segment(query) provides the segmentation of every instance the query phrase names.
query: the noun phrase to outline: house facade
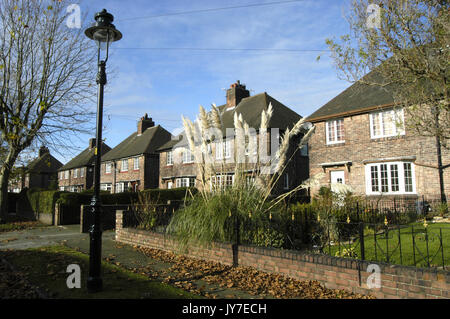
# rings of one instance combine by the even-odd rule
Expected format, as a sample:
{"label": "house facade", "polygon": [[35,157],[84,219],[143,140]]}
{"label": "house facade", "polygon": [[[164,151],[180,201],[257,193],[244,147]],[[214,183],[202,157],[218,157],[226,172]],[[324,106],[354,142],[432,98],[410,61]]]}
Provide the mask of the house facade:
{"label": "house facade", "polygon": [[107,153],[102,157],[100,183],[101,189],[115,193],[127,191],[137,191],[150,188],[157,188],[159,183],[159,165],[160,161],[159,154],[156,150],[164,144],[171,140],[171,134],[158,124],[156,127],[154,121],[145,114],[138,123],[137,130],[122,142]]}
{"label": "house facade", "polygon": [[[227,103],[218,107],[221,119],[223,139],[214,140],[208,143],[206,152],[211,156],[215,170],[208,183],[211,189],[218,186],[225,187],[233,185],[236,165],[235,160],[236,141],[235,136],[227,133],[227,129],[234,128],[234,114],[242,115],[243,120],[248,123],[249,127],[255,129],[253,135],[247,137],[246,144],[250,137],[256,147],[251,155],[246,146],[242,167],[248,180],[254,182],[255,164],[248,161],[249,157],[256,157],[262,154],[274,155],[280,142],[280,137],[288,127],[292,127],[302,117],[295,112],[270,96],[266,92],[251,96],[245,86],[238,81],[227,90]],[[182,134],[159,148],[160,156],[160,174],[159,187],[165,189],[180,187],[194,186],[198,188],[202,187],[199,178],[199,166],[195,160],[195,155],[191,153],[185,136]],[[307,147],[296,153],[296,154],[286,167],[274,188],[274,193],[279,193],[291,190],[303,181],[308,178],[308,166]],[[270,104],[273,109],[273,114],[268,124],[266,134],[260,134],[261,112],[268,109]],[[292,139],[287,158],[291,155],[302,136],[300,134]]]}
{"label": "house facade", "polygon": [[[349,185],[355,193],[373,198],[386,197],[395,197],[416,198],[423,195],[433,199],[439,197],[440,189],[437,155],[436,139],[432,137],[423,137],[407,129],[405,124],[408,120],[406,110],[395,106],[389,90],[357,82],[309,116],[308,120],[317,127],[309,143],[310,176],[316,176],[320,173],[324,174],[319,184],[325,186],[337,183]],[[444,172],[444,185],[447,196],[450,192],[450,173],[447,168]],[[450,152],[442,148],[442,161],[444,166],[450,162]],[[319,186],[312,189],[313,195],[317,193]]]}
{"label": "house facade", "polygon": [[26,167],[22,168],[16,179],[12,180],[9,184],[9,191],[14,192],[19,192],[25,188],[41,188],[46,189],[53,186],[57,187],[57,173],[59,168],[63,165],[61,162],[51,155],[49,149],[42,145],[39,150],[38,157],[30,162]]}
{"label": "house facade", "polygon": [[[58,186],[61,191],[81,192],[81,191],[89,189],[93,186],[93,182],[95,154],[96,140],[94,137],[89,140],[89,146],[79,154],[63,166],[58,171]],[[102,149],[101,147],[102,156],[112,149],[109,146],[102,142]]]}

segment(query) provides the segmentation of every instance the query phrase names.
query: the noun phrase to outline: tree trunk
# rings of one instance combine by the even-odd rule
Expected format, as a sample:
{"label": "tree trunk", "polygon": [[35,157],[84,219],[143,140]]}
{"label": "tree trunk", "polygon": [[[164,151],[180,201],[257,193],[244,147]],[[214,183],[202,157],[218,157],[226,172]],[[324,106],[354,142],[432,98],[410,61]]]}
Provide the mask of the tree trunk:
{"label": "tree trunk", "polygon": [[0,221],[4,221],[6,219],[8,212],[8,182],[10,173],[8,169],[2,168],[2,172],[0,176]]}
{"label": "tree trunk", "polygon": [[18,153],[14,150],[10,149],[6,158],[3,164],[0,169],[0,221],[5,220],[8,214],[8,184],[10,175],[14,164],[17,158]]}

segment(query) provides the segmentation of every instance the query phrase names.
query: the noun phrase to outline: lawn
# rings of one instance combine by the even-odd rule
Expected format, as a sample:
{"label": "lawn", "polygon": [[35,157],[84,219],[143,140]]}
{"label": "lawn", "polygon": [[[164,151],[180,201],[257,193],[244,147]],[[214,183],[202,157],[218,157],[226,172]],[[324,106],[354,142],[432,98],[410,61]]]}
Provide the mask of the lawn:
{"label": "lawn", "polygon": [[18,231],[16,230],[30,229],[38,227],[40,227],[49,226],[37,221],[13,221],[5,223],[0,223],[0,233],[3,232]]}
{"label": "lawn", "polygon": [[[18,274],[24,277],[31,284],[38,287],[51,298],[66,299],[80,298],[87,299],[95,298],[104,299],[140,299],[144,298],[153,299],[187,299],[201,298],[199,296],[157,281],[151,280],[146,276],[134,273],[117,266],[104,261],[102,263],[102,275],[104,288],[102,292],[91,294],[87,292],[86,286],[86,282],[88,274],[89,262],[88,255],[79,252],[63,246],[50,247],[12,251],[0,251],[0,258],[3,257],[16,268]],[[81,288],[75,288],[69,289],[66,283],[67,277],[71,274],[66,272],[67,268],[69,264],[76,264],[80,266],[81,270]]]}
{"label": "lawn", "polygon": [[[365,259],[372,261],[387,262],[394,264],[421,267],[428,267],[428,263],[433,267],[442,267],[443,263],[447,269],[450,265],[450,224],[440,223],[436,223],[428,224],[425,229],[423,222],[417,222],[397,228],[390,228],[386,237],[386,232],[379,231],[375,233],[373,230],[366,228],[364,232],[364,241]],[[325,252],[335,256],[339,251],[343,252],[344,249],[352,248],[357,258],[361,258],[361,246],[358,238],[354,243],[341,243],[329,247],[325,247]]]}

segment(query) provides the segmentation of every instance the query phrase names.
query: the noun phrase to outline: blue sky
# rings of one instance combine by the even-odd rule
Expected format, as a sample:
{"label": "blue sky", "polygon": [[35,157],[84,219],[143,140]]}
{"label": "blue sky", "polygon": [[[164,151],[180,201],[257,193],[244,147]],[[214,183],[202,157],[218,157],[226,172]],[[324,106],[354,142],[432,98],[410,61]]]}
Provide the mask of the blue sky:
{"label": "blue sky", "polygon": [[[125,1],[121,0],[85,1],[80,5],[82,14],[87,14],[89,22],[93,21],[93,14],[105,8],[114,15],[116,27],[123,33],[123,39],[113,44],[106,71],[114,74],[109,76],[105,96],[104,122],[106,127],[103,136],[109,146],[114,147],[136,130],[137,120],[146,113],[162,126],[172,132],[181,126],[181,114],[195,120],[200,104],[209,109],[212,102],[220,105],[225,103],[225,89],[237,80],[246,85],[252,95],[265,92],[303,116],[308,116],[347,87],[349,83],[338,79],[335,68],[327,52],[226,51],[158,50],[149,50],[137,48],[203,48],[226,49],[289,49],[326,50],[325,39],[339,36],[348,32],[348,25],[343,16],[349,5],[349,0],[307,0],[281,4],[149,18],[139,18],[172,13],[271,2],[276,0],[193,0],[189,1],[175,0],[156,1],[140,0]],[[87,146],[88,135],[83,142],[77,142],[79,149],[65,156],[54,155],[65,163]],[[320,53],[321,60],[315,60]]]}

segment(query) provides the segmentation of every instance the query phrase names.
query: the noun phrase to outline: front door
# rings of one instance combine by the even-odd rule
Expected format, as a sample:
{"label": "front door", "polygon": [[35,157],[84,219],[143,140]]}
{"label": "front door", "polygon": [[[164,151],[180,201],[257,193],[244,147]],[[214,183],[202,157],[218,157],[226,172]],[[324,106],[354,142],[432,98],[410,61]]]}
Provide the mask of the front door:
{"label": "front door", "polygon": [[345,175],[343,170],[341,171],[331,171],[331,183],[334,184],[338,183],[343,184],[345,184]]}

